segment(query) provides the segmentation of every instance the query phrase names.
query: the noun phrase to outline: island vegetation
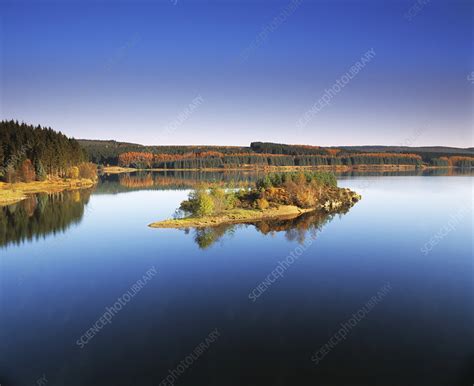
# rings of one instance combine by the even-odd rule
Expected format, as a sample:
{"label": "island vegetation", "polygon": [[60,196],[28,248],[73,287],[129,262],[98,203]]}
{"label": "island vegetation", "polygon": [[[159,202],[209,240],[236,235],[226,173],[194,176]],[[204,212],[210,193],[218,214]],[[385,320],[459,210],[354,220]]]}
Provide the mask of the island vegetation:
{"label": "island vegetation", "polygon": [[362,197],[360,195],[348,189],[337,187],[337,182],[333,173],[317,171],[315,172],[283,173],[275,173],[267,175],[257,181],[254,187],[249,189],[225,190],[218,186],[201,187],[191,192],[187,200],[183,201],[179,208],[184,217],[161,221],[150,224],[151,227],[160,228],[182,228],[191,227],[200,228],[224,224],[241,223],[251,223],[271,219],[291,219],[312,211],[319,210],[330,213],[348,209]]}

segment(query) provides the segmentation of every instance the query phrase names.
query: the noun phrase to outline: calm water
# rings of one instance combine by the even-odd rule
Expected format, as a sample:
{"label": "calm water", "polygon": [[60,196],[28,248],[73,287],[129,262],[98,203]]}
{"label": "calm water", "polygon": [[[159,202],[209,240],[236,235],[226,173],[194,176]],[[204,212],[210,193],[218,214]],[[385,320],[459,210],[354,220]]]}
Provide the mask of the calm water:
{"label": "calm water", "polygon": [[[204,232],[150,229],[146,224],[172,215],[194,181],[205,177],[191,174],[107,177],[94,191],[71,192],[50,196],[40,195],[0,211],[0,385],[158,385],[166,376],[175,385],[473,385],[474,379],[472,176],[341,176],[338,184],[361,192],[363,199],[344,215],[307,217],[297,221],[233,227]],[[107,324],[102,324],[82,349],[76,342],[126,292],[134,294]],[[249,295],[291,252],[299,254],[286,269],[283,276],[266,283],[265,291],[253,302]],[[345,340],[334,336],[360,310],[364,316],[346,331]],[[215,175],[207,178],[222,182],[232,177],[244,183],[254,178],[244,173],[237,176]],[[391,287],[368,310],[365,305],[387,282]],[[310,359],[323,347],[327,352],[317,365]],[[219,336],[206,342],[206,337],[216,329]],[[187,369],[179,364],[192,354]],[[206,348],[199,353],[192,352],[202,342]],[[155,275],[142,278],[149,269],[156,269]],[[141,279],[140,292],[130,289]]]}

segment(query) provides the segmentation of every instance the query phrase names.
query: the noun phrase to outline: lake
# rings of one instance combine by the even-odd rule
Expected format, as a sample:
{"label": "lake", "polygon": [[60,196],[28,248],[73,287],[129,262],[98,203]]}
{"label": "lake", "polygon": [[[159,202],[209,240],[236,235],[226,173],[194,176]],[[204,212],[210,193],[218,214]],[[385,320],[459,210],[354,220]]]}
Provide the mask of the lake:
{"label": "lake", "polygon": [[308,216],[297,221],[234,226],[202,231],[148,228],[147,224],[171,216],[196,181],[207,180],[245,184],[256,179],[252,173],[151,173],[103,177],[96,189],[32,197],[21,203],[0,209],[0,385],[219,385],[472,385],[474,379],[473,248],[473,173],[447,175],[433,170],[428,172],[340,174],[337,183],[361,193],[363,198],[348,213],[332,216]]}

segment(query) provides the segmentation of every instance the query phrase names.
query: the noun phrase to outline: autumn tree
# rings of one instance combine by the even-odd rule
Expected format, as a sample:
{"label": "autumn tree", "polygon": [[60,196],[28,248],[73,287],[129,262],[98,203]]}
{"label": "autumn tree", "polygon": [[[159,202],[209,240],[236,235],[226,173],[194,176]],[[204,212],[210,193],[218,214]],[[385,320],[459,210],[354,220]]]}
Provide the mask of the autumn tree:
{"label": "autumn tree", "polygon": [[20,172],[20,178],[25,182],[30,182],[35,180],[36,179],[36,175],[35,170],[32,163],[29,159],[27,159],[22,162]]}

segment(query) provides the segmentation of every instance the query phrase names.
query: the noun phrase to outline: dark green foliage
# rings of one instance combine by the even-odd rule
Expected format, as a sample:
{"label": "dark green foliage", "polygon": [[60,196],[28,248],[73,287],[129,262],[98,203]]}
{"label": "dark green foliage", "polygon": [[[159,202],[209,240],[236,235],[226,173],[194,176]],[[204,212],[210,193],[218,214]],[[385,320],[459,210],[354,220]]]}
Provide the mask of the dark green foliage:
{"label": "dark green foliage", "polygon": [[35,162],[35,168],[36,176],[37,180],[42,181],[44,181],[47,177],[47,175],[42,163],[40,159],[37,159]]}
{"label": "dark green foliage", "polygon": [[279,187],[283,186],[286,182],[290,181],[295,182],[299,182],[300,178],[303,176],[308,184],[314,181],[318,183],[323,185],[337,187],[337,180],[334,174],[330,172],[318,171],[308,171],[304,172],[282,173],[275,173],[269,174],[262,178],[256,181],[256,188],[260,190],[265,189],[263,190],[273,187]]}
{"label": "dark green foliage", "polygon": [[220,226],[199,229],[195,229],[195,234],[194,239],[195,241],[201,249],[205,249],[209,247],[226,234],[230,234],[233,233],[233,227],[226,225],[218,225]]}
{"label": "dark green foliage", "polygon": [[250,146],[252,150],[258,153],[272,154],[297,155],[305,155],[312,154],[310,155],[321,154],[327,154],[327,152],[322,148],[314,146],[294,145],[279,144],[275,143],[263,142],[251,142]]}
{"label": "dark green foliage", "polygon": [[87,155],[76,140],[67,137],[60,132],[56,132],[50,128],[36,127],[15,121],[0,121],[0,178],[8,179],[10,174],[14,180],[18,178],[18,173],[22,164],[25,160],[29,159],[34,166],[36,174],[38,179],[44,179],[46,175],[64,176],[68,168],[72,166],[77,165],[87,160]]}
{"label": "dark green foliage", "polygon": [[[155,162],[151,166],[155,168],[168,169],[201,169],[238,168],[249,165],[264,166],[316,166],[367,165],[382,165],[386,164],[401,165],[421,165],[420,158],[401,156],[394,154],[387,154],[386,156],[350,155],[341,156],[321,155],[290,156],[272,155],[263,156],[249,153],[244,154],[229,154],[222,157],[191,158],[168,161]],[[135,167],[137,166],[129,163],[128,167]]]}
{"label": "dark green foliage", "polygon": [[444,167],[448,167],[449,165],[448,160],[445,158],[432,158],[430,164],[433,166]]}
{"label": "dark green foliage", "polygon": [[470,168],[474,167],[474,159],[460,159],[455,161],[454,166],[462,168]]}
{"label": "dark green foliage", "polygon": [[266,176],[260,179],[256,182],[256,187],[261,190],[263,189],[267,189],[273,186],[272,182],[268,174]]}

